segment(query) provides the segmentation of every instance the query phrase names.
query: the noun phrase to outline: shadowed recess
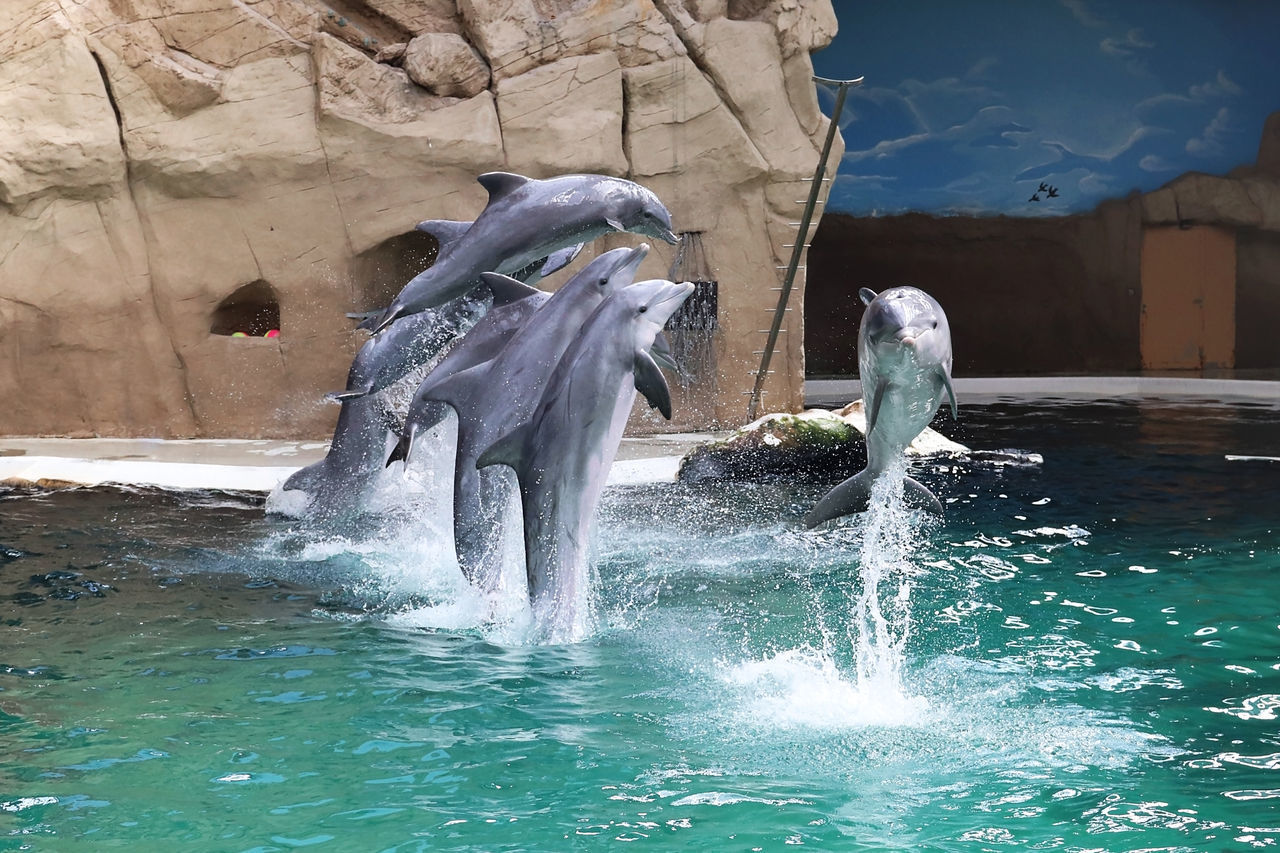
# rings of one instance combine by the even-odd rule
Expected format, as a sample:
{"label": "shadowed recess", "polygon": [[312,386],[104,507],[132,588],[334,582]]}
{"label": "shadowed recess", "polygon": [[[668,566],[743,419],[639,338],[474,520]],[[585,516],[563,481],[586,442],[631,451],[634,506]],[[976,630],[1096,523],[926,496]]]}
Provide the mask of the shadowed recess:
{"label": "shadowed recess", "polygon": [[353,298],[357,312],[383,308],[389,304],[408,281],[434,264],[439,252],[439,242],[431,235],[415,229],[389,238],[359,254],[352,260]]}
{"label": "shadowed recess", "polygon": [[264,280],[260,279],[240,287],[224,299],[213,312],[210,332],[215,335],[230,336],[238,332],[254,337],[260,337],[272,330],[280,329],[280,306],[275,290]]}

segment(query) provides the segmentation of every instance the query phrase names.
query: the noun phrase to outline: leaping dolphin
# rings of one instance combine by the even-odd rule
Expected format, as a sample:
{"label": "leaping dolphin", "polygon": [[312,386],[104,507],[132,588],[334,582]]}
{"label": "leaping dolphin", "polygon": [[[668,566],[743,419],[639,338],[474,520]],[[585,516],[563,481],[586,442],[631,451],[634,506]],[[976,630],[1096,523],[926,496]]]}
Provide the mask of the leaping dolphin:
{"label": "leaping dolphin", "polygon": [[[921,289],[906,286],[892,288],[879,294],[865,287],[858,294],[867,308],[861,321],[858,338],[859,372],[862,383],[867,421],[866,435],[868,464],[864,470],[831,489],[803,519],[808,527],[867,508],[873,482],[889,466],[900,460],[906,447],[932,420],[944,398],[949,399],[953,417],[959,416],[951,378],[952,352],[948,321],[939,303]],[[909,477],[904,480],[907,491],[941,514],[943,508],[937,498],[924,486]]]}
{"label": "leaping dolphin", "polygon": [[514,273],[568,246],[589,241],[609,232],[626,231],[652,236],[672,244],[679,242],[671,229],[670,213],[652,192],[633,182],[603,175],[568,175],[539,181],[500,171],[483,174],[478,179],[489,193],[489,203],[469,228],[447,243],[442,242],[439,256],[433,266],[411,279],[373,327],[376,334],[399,318],[441,305],[475,288],[482,272]]}
{"label": "leaping dolphin", "polygon": [[[586,321],[609,295],[632,283],[636,270],[648,252],[647,244],[633,249],[615,249],[594,259],[540,307],[493,360],[448,376],[428,375],[416,393],[407,417],[404,436],[390,460],[406,457],[416,435],[438,422],[440,404],[451,406],[458,416],[454,490],[454,532],[460,566],[465,574],[483,588],[492,588],[497,580],[486,570],[486,557],[497,537],[492,534],[501,521],[500,512],[505,494],[501,480],[477,469],[476,460],[494,441],[532,416],[553,370]],[[495,274],[485,274],[486,282]]]}
{"label": "leaping dolphin", "polygon": [[648,352],[658,331],[694,289],[693,284],[654,280],[631,285],[610,296],[596,309],[560,360],[531,419],[497,441],[478,458],[478,468],[504,463],[515,470],[521,493],[529,595],[540,631],[552,642],[577,639],[590,606],[586,559],[596,508],[638,390],[669,419],[671,411],[669,390],[664,377]]}

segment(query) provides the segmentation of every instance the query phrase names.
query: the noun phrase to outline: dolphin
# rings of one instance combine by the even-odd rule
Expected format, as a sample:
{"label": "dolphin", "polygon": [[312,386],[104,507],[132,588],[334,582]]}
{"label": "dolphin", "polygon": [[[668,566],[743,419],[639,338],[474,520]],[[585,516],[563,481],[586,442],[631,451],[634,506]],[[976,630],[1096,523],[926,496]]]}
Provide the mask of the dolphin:
{"label": "dolphin", "polygon": [[[860,324],[858,340],[859,368],[867,419],[867,467],[830,490],[805,517],[805,524],[811,528],[828,520],[868,508],[872,483],[890,466],[900,460],[906,447],[931,421],[945,398],[949,400],[954,418],[959,415],[951,378],[952,352],[948,321],[941,306],[932,296],[913,286],[890,288],[879,294],[865,287],[858,294],[867,307]],[[937,498],[924,486],[909,477],[905,478],[906,491],[940,514],[943,508]]]}
{"label": "dolphin", "polygon": [[479,283],[481,272],[513,273],[568,246],[586,242],[613,231],[628,231],[651,236],[675,245],[679,240],[671,230],[670,214],[653,193],[632,181],[601,175],[569,175],[543,180],[530,179],[510,173],[490,172],[477,178],[490,195],[486,207],[468,229],[444,244],[433,266],[411,279],[373,327],[375,334],[399,318],[435,307],[467,293]]}
{"label": "dolphin", "polygon": [[628,285],[606,299],[587,320],[558,363],[530,420],[508,432],[480,455],[476,467],[504,464],[514,469],[520,486],[529,594],[539,628],[552,642],[577,639],[590,606],[586,559],[596,508],[638,390],[668,419],[671,414],[670,392],[664,377],[648,352],[657,333],[694,289],[694,284],[654,280]]}
{"label": "dolphin", "polygon": [[[511,274],[511,277],[532,287],[541,280],[573,262],[585,246],[585,243],[577,243],[554,252],[544,258],[538,259],[521,269]],[[418,224],[415,228],[435,235],[441,246],[461,236],[472,223],[468,221],[428,220]],[[348,318],[359,320],[358,328],[372,331],[387,310],[384,306],[370,311],[346,313]]]}
{"label": "dolphin", "polygon": [[[560,359],[593,311],[611,294],[632,283],[636,270],[650,249],[645,244],[633,249],[616,249],[596,257],[540,307],[493,360],[444,377],[434,372],[423,381],[410,406],[401,443],[388,461],[407,457],[415,436],[439,421],[441,404],[452,407],[458,416],[454,490],[454,531],[460,565],[466,575],[484,588],[492,588],[495,578],[478,576],[495,539],[491,532],[500,524],[500,511],[505,494],[500,480],[476,469],[476,460],[494,441],[532,416],[547,382]],[[484,274],[487,282],[495,274]]]}
{"label": "dolphin", "polygon": [[390,413],[378,397],[362,397],[343,402],[329,450],[324,458],[293,473],[280,487],[283,492],[300,491],[308,495],[306,513],[324,516],[340,515],[356,509],[359,497],[381,470],[394,424]]}

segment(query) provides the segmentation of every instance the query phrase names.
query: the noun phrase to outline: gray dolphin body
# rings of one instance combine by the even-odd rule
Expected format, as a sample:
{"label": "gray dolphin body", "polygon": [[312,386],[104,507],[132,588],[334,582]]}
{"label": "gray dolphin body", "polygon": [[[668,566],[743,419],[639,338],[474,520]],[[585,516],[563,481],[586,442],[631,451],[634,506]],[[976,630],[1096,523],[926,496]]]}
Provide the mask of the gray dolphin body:
{"label": "gray dolphin body", "polygon": [[678,241],[671,229],[670,214],[654,194],[632,181],[600,175],[569,175],[538,181],[509,173],[492,172],[477,178],[489,193],[489,203],[468,230],[442,247],[435,263],[405,286],[374,327],[379,332],[397,319],[438,306],[466,293],[479,284],[481,272],[514,273],[573,244],[587,242],[609,232],[626,231],[648,235],[674,244]]}
{"label": "gray dolphin body", "polygon": [[325,458],[294,473],[280,486],[283,491],[302,491],[309,495],[305,510],[308,515],[328,517],[348,514],[358,509],[359,497],[381,469],[393,426],[391,415],[378,397],[363,397],[343,402],[331,444]]}
{"label": "gray dolphin body", "polygon": [[[949,399],[954,418],[958,413],[951,377],[952,353],[949,326],[943,309],[930,295],[914,287],[895,287],[878,294],[864,287],[858,294],[867,307],[860,325],[858,341],[859,365],[867,423],[867,468],[830,490],[804,518],[809,527],[868,507],[872,485],[885,469],[898,462],[907,446],[930,423],[944,399]],[[941,514],[943,506],[927,488],[907,476],[905,483],[907,493]]]}
{"label": "gray dolphin body", "polygon": [[633,249],[616,249],[598,256],[544,303],[511,338],[498,356],[490,361],[450,375],[438,376],[435,371],[423,381],[409,409],[400,450],[406,454],[415,436],[438,421],[440,404],[452,407],[458,416],[453,508],[455,540],[461,569],[482,588],[491,589],[496,585],[495,567],[489,558],[506,493],[501,479],[475,467],[481,452],[513,428],[529,420],[556,365],[594,310],[611,294],[632,283],[637,268],[649,250],[647,244]]}
{"label": "gray dolphin body", "polygon": [[587,557],[595,511],[625,427],[637,389],[669,418],[670,398],[666,381],[648,352],[658,331],[693,290],[693,284],[654,280],[631,285],[610,296],[593,313],[555,367],[532,418],[497,441],[478,458],[478,468],[503,463],[514,469],[520,486],[529,592],[539,630],[551,641],[573,640],[579,635],[590,604]]}

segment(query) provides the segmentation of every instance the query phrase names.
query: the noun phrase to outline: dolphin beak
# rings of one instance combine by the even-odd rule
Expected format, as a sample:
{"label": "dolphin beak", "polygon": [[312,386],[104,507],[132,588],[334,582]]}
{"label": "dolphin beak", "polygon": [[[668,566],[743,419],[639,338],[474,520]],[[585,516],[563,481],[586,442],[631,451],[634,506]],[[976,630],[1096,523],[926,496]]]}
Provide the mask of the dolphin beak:
{"label": "dolphin beak", "polygon": [[664,227],[663,229],[663,233],[659,235],[666,243],[673,245],[679,244],[680,240],[672,230]]}
{"label": "dolphin beak", "polygon": [[614,275],[625,272],[629,281],[634,279],[637,270],[649,252],[650,248],[648,244],[643,243],[632,249],[622,262],[618,265],[613,274]]}

